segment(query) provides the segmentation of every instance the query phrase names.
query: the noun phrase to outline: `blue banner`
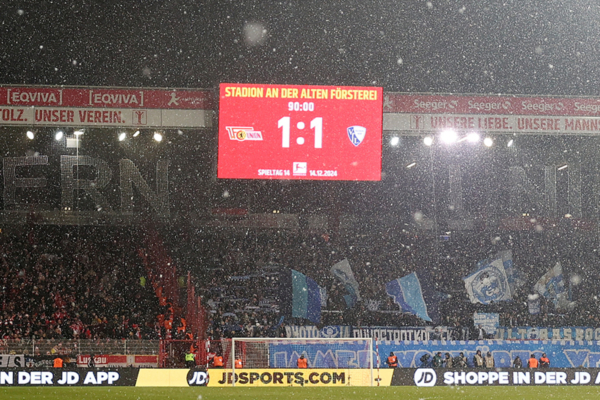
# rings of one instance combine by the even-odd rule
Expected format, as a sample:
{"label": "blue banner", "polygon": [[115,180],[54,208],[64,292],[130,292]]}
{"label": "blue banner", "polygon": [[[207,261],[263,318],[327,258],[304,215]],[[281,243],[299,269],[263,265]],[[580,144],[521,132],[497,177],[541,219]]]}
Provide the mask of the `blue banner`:
{"label": "blue banner", "polygon": [[359,340],[347,342],[342,342],[322,341],[314,340],[307,344],[291,343],[288,341],[281,341],[269,342],[269,368],[297,368],[297,360],[302,354],[308,360],[308,368],[327,368],[331,369],[344,368],[369,368],[372,362],[375,367],[376,358],[369,348],[368,342]]}
{"label": "blue banner", "polygon": [[369,353],[374,367],[377,367],[376,348],[382,358],[393,352],[398,358],[399,368],[416,368],[422,366],[421,358],[427,354],[430,361],[437,352],[447,353],[456,358],[461,352],[467,357],[469,367],[473,367],[472,362],[476,351],[480,349],[483,354],[491,352],[497,368],[509,368],[518,355],[525,365],[531,354],[539,359],[543,353],[547,353],[552,368],[595,368],[600,366],[600,341],[542,340],[528,340],[524,341],[510,340],[452,341],[382,341],[370,352],[365,342],[321,342],[317,340],[309,344],[290,343],[289,341],[273,342],[269,344],[269,368],[296,368],[296,363],[301,354],[305,354],[311,368],[369,368]]}
{"label": "blue banner", "polygon": [[319,329],[317,326],[293,325],[285,325],[286,337],[291,338],[369,338],[381,340],[415,340],[419,341],[438,340],[451,340],[451,328],[442,326],[434,327],[429,326],[417,327],[365,327],[339,326],[325,326]]}
{"label": "blue banner", "polygon": [[425,341],[434,340],[449,340],[450,328],[441,326],[438,327],[426,326],[424,327],[405,327],[401,328],[391,327],[355,327],[352,331],[352,337],[357,338],[371,338],[374,340],[382,341],[389,340],[398,340],[402,341],[407,340]]}
{"label": "blue banner", "polygon": [[478,349],[484,354],[490,351],[495,361],[496,368],[510,368],[515,358],[519,355],[525,366],[531,354],[534,354],[537,359],[541,358],[542,353],[546,353],[553,368],[572,368],[579,367],[594,368],[600,365],[600,342],[570,341],[537,341],[533,340],[523,341],[483,340],[481,341],[450,341],[410,342],[389,342],[379,343],[379,354],[388,354],[392,351],[397,356],[400,367],[407,368],[421,367],[421,357],[426,354],[430,356],[430,361],[437,352],[448,353],[453,357],[457,357],[461,351],[467,358],[469,367],[473,367],[473,357]]}
{"label": "blue banner", "polygon": [[473,318],[475,327],[481,326],[487,334],[495,334],[499,326],[499,313],[481,313],[475,312]]}
{"label": "blue banner", "polygon": [[528,339],[551,340],[571,340],[600,341],[600,328],[588,327],[563,327],[559,328],[537,327],[530,327],[525,326],[521,327],[512,327],[514,328],[499,327],[495,336],[496,339],[517,339],[524,340]]}
{"label": "blue banner", "polygon": [[291,338],[350,338],[352,334],[352,326],[325,326],[319,329],[319,328],[315,326],[293,325],[285,326],[286,337]]}

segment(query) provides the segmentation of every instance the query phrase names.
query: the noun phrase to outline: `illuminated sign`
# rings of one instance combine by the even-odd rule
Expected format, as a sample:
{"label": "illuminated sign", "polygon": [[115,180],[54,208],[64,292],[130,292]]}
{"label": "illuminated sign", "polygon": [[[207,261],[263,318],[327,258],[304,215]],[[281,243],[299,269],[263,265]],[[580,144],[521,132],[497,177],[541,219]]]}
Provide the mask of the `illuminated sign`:
{"label": "illuminated sign", "polygon": [[295,179],[318,180],[367,180],[376,181],[381,179],[381,146],[382,140],[383,88],[237,84],[222,83],[220,87],[219,124],[218,177],[240,179]]}

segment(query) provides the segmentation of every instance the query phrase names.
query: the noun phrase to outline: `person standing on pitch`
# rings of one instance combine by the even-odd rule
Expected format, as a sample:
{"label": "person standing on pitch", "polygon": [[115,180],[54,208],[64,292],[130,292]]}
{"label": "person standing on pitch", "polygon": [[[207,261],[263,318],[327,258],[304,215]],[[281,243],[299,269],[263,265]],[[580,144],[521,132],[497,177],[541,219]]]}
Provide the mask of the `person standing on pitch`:
{"label": "person standing on pitch", "polygon": [[445,355],[444,364],[445,368],[452,368],[454,363],[454,359],[451,357],[450,353],[446,352]]}
{"label": "person standing on pitch", "polygon": [[441,368],[443,365],[443,361],[442,354],[441,352],[437,352],[433,359],[432,364],[433,368]]}
{"label": "person standing on pitch", "polygon": [[481,350],[477,350],[475,355],[473,358],[473,367],[476,368],[483,368],[484,366],[484,358],[482,357]]}
{"label": "person standing on pitch", "polygon": [[308,366],[307,360],[304,356],[304,354],[303,353],[297,361],[297,367],[301,369],[305,369],[309,367]]}
{"label": "person standing on pitch", "polygon": [[396,356],[395,356],[393,352],[390,352],[390,354],[388,358],[387,359],[387,363],[390,368],[396,368],[398,365],[398,360]]}
{"label": "person standing on pitch", "polygon": [[536,359],[534,354],[531,354],[530,358],[528,361],[528,367],[531,368],[538,368],[538,364],[539,364],[537,359]]}
{"label": "person standing on pitch", "polygon": [[63,359],[60,357],[56,357],[53,361],[53,367],[56,368],[63,368]]}
{"label": "person standing on pitch", "polygon": [[516,356],[516,357],[513,363],[513,367],[516,368],[522,368],[523,366],[522,360],[521,360],[519,356]]}

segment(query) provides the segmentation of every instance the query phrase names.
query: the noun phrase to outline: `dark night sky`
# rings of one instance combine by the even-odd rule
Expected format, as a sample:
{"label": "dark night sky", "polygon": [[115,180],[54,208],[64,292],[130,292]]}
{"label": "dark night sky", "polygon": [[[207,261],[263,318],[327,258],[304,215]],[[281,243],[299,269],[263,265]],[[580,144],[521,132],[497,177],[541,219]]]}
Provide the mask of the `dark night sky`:
{"label": "dark night sky", "polygon": [[[583,95],[599,95],[600,60],[598,56],[600,3],[593,1],[548,0],[544,1],[416,1],[369,0],[365,1],[297,0],[292,1],[248,0],[161,1],[151,0],[107,1],[4,1],[0,13],[0,84],[29,84],[172,87],[216,87],[221,81],[304,84],[377,85],[388,91],[428,92]],[[247,33],[258,32],[258,42],[249,43]]]}

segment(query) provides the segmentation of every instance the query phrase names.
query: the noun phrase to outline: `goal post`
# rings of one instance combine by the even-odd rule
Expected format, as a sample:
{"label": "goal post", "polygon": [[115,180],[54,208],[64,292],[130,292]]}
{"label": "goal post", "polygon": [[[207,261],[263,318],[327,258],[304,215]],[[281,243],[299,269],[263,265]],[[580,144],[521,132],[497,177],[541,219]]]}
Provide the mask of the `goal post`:
{"label": "goal post", "polygon": [[372,338],[315,338],[311,339],[303,338],[233,338],[231,344],[231,356],[227,366],[231,366],[232,372],[232,385],[235,386],[236,368],[239,372],[240,367],[236,365],[235,359],[240,360],[242,369],[298,369],[297,360],[302,356],[307,359],[308,369],[369,369],[370,385],[373,385],[373,372],[376,356],[374,352]]}

